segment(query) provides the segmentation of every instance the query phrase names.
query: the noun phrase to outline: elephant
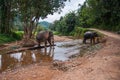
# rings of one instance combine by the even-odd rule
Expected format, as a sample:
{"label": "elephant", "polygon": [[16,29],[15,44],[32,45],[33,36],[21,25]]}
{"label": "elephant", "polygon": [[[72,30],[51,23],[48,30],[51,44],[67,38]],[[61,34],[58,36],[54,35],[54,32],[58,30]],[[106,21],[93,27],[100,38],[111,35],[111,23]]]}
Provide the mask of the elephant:
{"label": "elephant", "polygon": [[97,38],[97,42],[99,42],[99,37],[98,39],[99,36],[97,32],[88,31],[84,33],[84,37],[83,42],[84,43],[86,44],[86,40],[89,39],[90,39],[90,43],[92,44],[93,43],[94,45],[95,41],[95,38]]}
{"label": "elephant", "polygon": [[117,34],[120,34],[120,31],[117,31]]}
{"label": "elephant", "polygon": [[41,46],[41,42],[44,42],[45,44],[45,48],[47,45],[47,40],[50,45],[50,48],[53,44],[54,46],[54,37],[53,32],[49,31],[40,31],[36,36],[36,41],[38,42],[38,46]]}

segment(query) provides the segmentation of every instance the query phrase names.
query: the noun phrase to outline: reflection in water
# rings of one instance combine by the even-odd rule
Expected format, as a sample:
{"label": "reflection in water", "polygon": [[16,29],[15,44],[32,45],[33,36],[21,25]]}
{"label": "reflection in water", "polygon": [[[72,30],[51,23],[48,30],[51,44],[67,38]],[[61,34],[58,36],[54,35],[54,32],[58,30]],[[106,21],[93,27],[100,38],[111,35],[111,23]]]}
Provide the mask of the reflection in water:
{"label": "reflection in water", "polygon": [[32,51],[28,50],[24,52],[21,52],[13,54],[6,54],[0,55],[0,72],[1,72],[7,69],[10,69],[26,65],[36,63],[38,63],[42,61],[43,62],[51,62],[53,59],[54,53],[54,49],[52,48],[46,48],[44,49],[34,50]]}
{"label": "reflection in water", "polygon": [[64,61],[69,59],[70,56],[80,52],[80,48],[81,46],[82,40],[72,40],[74,41],[62,42],[58,42],[54,43],[58,46],[55,46],[55,51],[54,49],[49,47],[44,49],[33,50],[31,51],[29,50],[22,52],[17,53],[9,54],[0,55],[0,72],[5,71],[7,69],[12,69],[14,68],[23,66],[35,63],[45,62],[49,63],[53,61],[54,60],[60,60]]}

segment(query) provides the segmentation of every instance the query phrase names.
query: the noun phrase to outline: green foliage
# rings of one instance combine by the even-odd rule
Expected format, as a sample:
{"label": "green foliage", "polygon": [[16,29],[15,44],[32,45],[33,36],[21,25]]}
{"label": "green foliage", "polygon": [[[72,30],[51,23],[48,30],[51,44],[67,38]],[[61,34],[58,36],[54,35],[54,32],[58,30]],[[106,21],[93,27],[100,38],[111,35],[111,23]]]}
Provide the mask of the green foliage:
{"label": "green foliage", "polygon": [[11,28],[12,22],[11,23],[12,17],[12,13],[10,9],[11,9],[11,1],[9,0],[0,0],[0,15],[1,13],[0,18],[0,33],[9,33],[7,34],[11,33],[11,30],[12,26]]}
{"label": "green foliage", "polygon": [[46,21],[41,21],[43,22],[39,22],[38,25],[39,26],[41,26],[47,29],[48,29],[51,23],[50,23]]}
{"label": "green foliage", "polygon": [[120,5],[120,1],[118,0],[86,0],[84,4],[85,5],[82,5],[80,9],[79,9],[77,14],[78,14],[80,24],[79,22],[79,26],[84,27],[93,27],[107,30],[114,31],[119,31],[120,29],[120,7],[119,9]]}
{"label": "green foliage", "polygon": [[65,16],[65,20],[67,28],[66,32],[67,30],[67,33],[69,33],[74,30],[76,23],[76,14],[73,12],[71,12]]}
{"label": "green foliage", "polygon": [[76,38],[82,38],[84,34],[86,31],[90,31],[90,30],[86,28],[76,27],[74,33],[73,34],[75,35],[72,35]]}
{"label": "green foliage", "polygon": [[65,5],[65,3],[64,2],[68,0],[0,0],[0,33],[3,34],[12,34],[13,36],[12,31],[14,31],[13,28],[15,28],[15,30],[24,30],[25,39],[26,38],[31,38],[31,37],[35,32],[39,19],[47,18],[45,17],[49,14],[54,14],[52,13],[59,11],[57,12],[61,12],[61,10]]}
{"label": "green foliage", "polygon": [[63,35],[71,35],[73,30],[74,30],[76,23],[76,14],[73,12],[71,12],[67,14],[66,13],[65,17],[61,17],[60,20],[56,20],[51,26],[50,24],[50,29],[51,29],[60,33]]}
{"label": "green foliage", "polygon": [[[80,34],[81,36],[84,32],[84,29],[80,28],[79,28],[80,27],[84,27],[84,28],[88,27],[92,27],[102,29],[113,31],[120,31],[120,1],[118,0],[86,0],[82,6],[78,9],[77,13],[73,12],[71,12],[60,18],[60,20],[56,20],[53,24],[50,24],[49,28],[55,31],[56,31],[62,35],[74,35],[79,37]],[[32,35],[36,30],[39,31],[44,29],[40,27],[36,28],[39,23],[38,24],[39,19],[41,19],[45,18],[48,14],[52,14],[55,12],[61,12],[61,10],[65,5],[65,3],[64,2],[68,0],[0,0],[0,33],[3,34],[9,34],[16,38],[16,39],[20,39],[17,34],[12,32],[15,30],[24,30],[24,34],[30,38]],[[80,33],[78,36],[77,32]],[[48,25],[46,22],[45,25],[47,24]],[[75,26],[80,26],[77,27]]]}
{"label": "green foliage", "polygon": [[0,34],[0,44],[2,44],[6,43],[11,42],[22,39],[23,32],[11,32],[13,33],[9,35],[7,34]]}
{"label": "green foliage", "polygon": [[15,31],[17,32],[12,32],[11,36],[17,40],[21,40],[23,36],[23,33],[25,32],[21,31]]}
{"label": "green foliage", "polygon": [[59,32],[55,31],[52,33],[55,35],[59,35],[59,36],[63,35]]}
{"label": "green foliage", "polygon": [[19,12],[21,16],[19,17],[21,17],[21,21],[23,21],[25,26],[24,25],[25,37],[27,38],[31,38],[31,36],[36,32],[34,32],[36,29],[39,19],[47,18],[45,17],[49,14],[53,14],[53,13],[58,11],[59,13],[61,10],[65,5],[64,2],[67,0],[18,0],[17,4],[18,6],[17,8],[19,9],[18,13]]}
{"label": "green foliage", "polygon": [[101,37],[105,36],[101,33],[96,31],[91,30],[88,28],[76,27],[75,26],[75,30],[72,32],[72,36],[74,36],[76,38],[83,38],[85,32],[89,31],[96,32],[97,32],[97,34]]}
{"label": "green foliage", "polygon": [[0,34],[0,44],[6,43],[9,42],[14,41],[16,40],[12,37],[8,35],[4,34]]}
{"label": "green foliage", "polygon": [[92,17],[90,13],[88,12],[90,12],[89,8],[86,3],[86,2],[80,7],[82,8],[79,8],[77,13],[78,15],[78,23],[79,21],[78,26],[86,28],[87,27],[91,27],[89,26],[93,23],[90,22],[94,19],[90,17]]}
{"label": "green foliage", "polygon": [[14,22],[12,31],[13,30],[23,31],[24,29],[23,24],[20,19],[20,16],[18,15],[14,17]]}

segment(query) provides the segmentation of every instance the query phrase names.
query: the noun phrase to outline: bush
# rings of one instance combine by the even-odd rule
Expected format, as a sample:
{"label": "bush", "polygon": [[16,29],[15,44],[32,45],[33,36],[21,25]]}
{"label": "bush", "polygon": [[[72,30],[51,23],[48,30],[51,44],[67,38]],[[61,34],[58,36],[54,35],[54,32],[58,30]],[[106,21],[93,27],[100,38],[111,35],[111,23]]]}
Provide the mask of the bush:
{"label": "bush", "polygon": [[56,31],[53,32],[54,35],[58,35],[61,36],[62,34]]}
{"label": "bush", "polygon": [[0,44],[7,43],[8,42],[15,41],[15,39],[9,35],[5,34],[0,34]]}
{"label": "bush", "polygon": [[14,32],[10,35],[17,40],[21,40],[23,36],[23,31],[17,31],[15,32]]}
{"label": "bush", "polygon": [[75,38],[82,38],[84,34],[86,31],[90,31],[90,30],[86,28],[76,27],[74,31],[74,33],[72,33]]}
{"label": "bush", "polygon": [[23,35],[23,32],[16,31],[18,32],[13,32],[9,35],[10,34],[0,34],[0,44],[2,44],[14,41],[19,40],[21,40]]}

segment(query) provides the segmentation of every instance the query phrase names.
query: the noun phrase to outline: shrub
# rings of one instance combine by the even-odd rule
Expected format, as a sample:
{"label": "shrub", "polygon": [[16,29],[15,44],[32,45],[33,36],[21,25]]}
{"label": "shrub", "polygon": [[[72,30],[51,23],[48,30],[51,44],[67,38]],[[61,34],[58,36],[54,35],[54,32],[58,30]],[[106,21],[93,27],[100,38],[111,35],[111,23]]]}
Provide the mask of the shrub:
{"label": "shrub", "polygon": [[23,36],[23,31],[17,31],[15,32],[14,32],[10,35],[17,40],[21,40]]}
{"label": "shrub", "polygon": [[74,37],[77,38],[82,38],[84,34],[86,31],[90,31],[90,30],[86,28],[76,27],[74,31]]}
{"label": "shrub", "polygon": [[23,35],[23,32],[13,32],[10,34],[0,34],[0,44],[2,44],[14,41],[19,40],[21,40]]}
{"label": "shrub", "polygon": [[5,34],[0,34],[0,44],[7,43],[8,42],[15,41],[15,39],[9,35]]}

